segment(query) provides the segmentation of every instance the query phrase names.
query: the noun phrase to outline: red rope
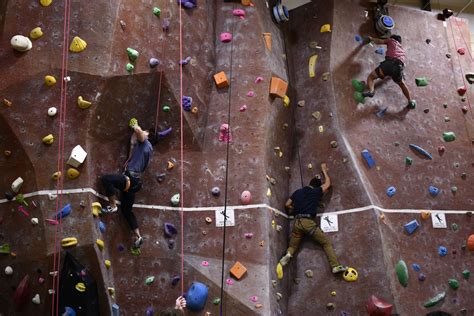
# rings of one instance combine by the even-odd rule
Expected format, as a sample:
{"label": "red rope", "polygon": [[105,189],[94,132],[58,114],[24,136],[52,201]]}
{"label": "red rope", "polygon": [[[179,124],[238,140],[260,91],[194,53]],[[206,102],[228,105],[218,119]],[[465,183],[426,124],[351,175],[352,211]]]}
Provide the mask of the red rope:
{"label": "red rope", "polygon": [[[183,147],[184,143],[183,120],[183,75],[182,71],[183,67],[181,64],[179,68],[180,72],[180,157],[181,161],[180,165],[181,169],[181,185],[180,194],[181,216],[181,294],[184,295],[184,151]],[[180,6],[178,6],[179,12],[179,40],[180,58],[180,62],[183,58],[182,43],[182,12],[183,8]]]}

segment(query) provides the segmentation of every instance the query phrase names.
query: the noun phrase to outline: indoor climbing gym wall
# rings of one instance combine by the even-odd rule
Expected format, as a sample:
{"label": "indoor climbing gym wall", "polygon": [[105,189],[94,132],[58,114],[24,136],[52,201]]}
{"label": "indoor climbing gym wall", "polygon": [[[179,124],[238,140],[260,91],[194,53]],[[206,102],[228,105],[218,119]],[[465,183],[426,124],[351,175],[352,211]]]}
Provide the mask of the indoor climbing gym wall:
{"label": "indoor climbing gym wall", "polygon": [[[182,315],[445,315],[474,315],[472,278],[474,242],[473,117],[471,102],[474,72],[468,23],[447,9],[440,14],[368,1],[342,0],[311,1],[288,12],[279,0],[138,0],[134,1],[8,0],[0,3],[0,174],[0,315],[158,315],[167,308],[174,308],[176,297],[185,296],[187,303]],[[333,244],[339,262],[351,268],[342,273],[332,274],[322,247],[308,238],[285,267],[278,264],[287,247],[295,221],[285,210],[286,199],[321,172],[321,163],[327,163],[332,186],[320,202],[317,222]],[[121,173],[127,168],[131,136],[137,123],[144,129],[155,129],[158,140],[132,207],[143,239],[139,243],[122,214],[123,202],[113,214],[100,176]],[[383,60],[387,48],[368,38],[399,33],[406,52],[404,76],[413,100],[409,105],[398,86],[391,79],[377,81],[373,98],[364,97],[366,76]]]}

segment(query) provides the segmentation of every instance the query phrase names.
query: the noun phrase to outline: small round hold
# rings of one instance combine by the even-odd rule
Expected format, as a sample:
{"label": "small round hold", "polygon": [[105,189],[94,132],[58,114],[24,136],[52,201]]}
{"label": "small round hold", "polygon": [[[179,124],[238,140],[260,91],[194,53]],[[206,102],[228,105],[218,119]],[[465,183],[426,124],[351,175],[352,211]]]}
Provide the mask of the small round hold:
{"label": "small round hold", "polygon": [[150,68],[154,68],[157,67],[160,63],[160,61],[156,58],[150,58],[149,63]]}
{"label": "small round hold", "polygon": [[218,187],[213,187],[211,190],[212,195],[215,196],[219,196],[220,194],[220,188]]}
{"label": "small round hold", "polygon": [[212,221],[213,221],[211,217],[206,217],[205,219],[206,223],[212,223]]}
{"label": "small round hold", "polygon": [[251,200],[251,193],[248,191],[246,190],[241,193],[241,203],[245,205],[246,205],[250,204]]}
{"label": "small round hold", "polygon": [[66,76],[65,78],[64,76],[64,81],[66,82],[70,82],[71,80],[70,76]]}
{"label": "small round hold", "polygon": [[38,218],[35,217],[31,219],[31,223],[34,225],[38,225],[39,221]]}
{"label": "small round hold", "polygon": [[458,189],[456,186],[452,186],[451,188],[451,192],[454,193],[455,193],[459,190]]}
{"label": "small round hold", "polygon": [[170,106],[166,105],[164,105],[162,109],[164,112],[169,112],[170,110]]}
{"label": "small round hold", "polygon": [[332,296],[336,296],[336,294],[337,294],[335,290],[334,290],[330,292],[331,297]]}
{"label": "small round hold", "polygon": [[422,273],[421,272],[418,276],[418,280],[420,281],[424,281],[426,278],[426,276]]}
{"label": "small round hold", "polygon": [[194,106],[193,108],[192,106],[191,113],[196,114],[198,113],[198,107]]}
{"label": "small round hold", "polygon": [[7,275],[11,275],[13,274],[13,270],[11,266],[7,266],[5,269],[5,274]]}
{"label": "small round hold", "polygon": [[461,177],[463,180],[467,178],[467,173],[465,172],[464,171],[461,175]]}
{"label": "small round hold", "polygon": [[424,113],[429,113],[429,109],[427,107],[425,110],[424,108]]}
{"label": "small round hold", "polygon": [[5,150],[4,153],[5,156],[7,157],[11,156],[12,152],[9,150]]}
{"label": "small round hold", "polygon": [[331,141],[330,144],[332,148],[337,148],[338,147],[338,143],[335,141]]}
{"label": "small round hold", "polygon": [[20,35],[16,35],[12,37],[10,43],[13,49],[14,49],[20,52],[25,52],[31,49],[32,48],[32,44],[31,40],[27,37]]}
{"label": "small round hold", "polygon": [[57,108],[55,107],[50,107],[48,110],[48,116],[53,117],[57,114]]}
{"label": "small round hold", "polygon": [[83,200],[81,200],[79,205],[81,206],[79,207],[85,207],[86,206],[86,202]]}

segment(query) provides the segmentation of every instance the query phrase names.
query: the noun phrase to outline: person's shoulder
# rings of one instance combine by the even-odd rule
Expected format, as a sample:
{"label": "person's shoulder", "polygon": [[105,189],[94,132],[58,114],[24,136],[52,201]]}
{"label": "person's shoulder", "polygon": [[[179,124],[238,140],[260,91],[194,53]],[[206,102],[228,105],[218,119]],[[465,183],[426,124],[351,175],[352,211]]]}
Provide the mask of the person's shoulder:
{"label": "person's shoulder", "polygon": [[319,194],[322,194],[323,192],[323,190],[321,186],[319,186],[315,188],[314,187],[313,191]]}

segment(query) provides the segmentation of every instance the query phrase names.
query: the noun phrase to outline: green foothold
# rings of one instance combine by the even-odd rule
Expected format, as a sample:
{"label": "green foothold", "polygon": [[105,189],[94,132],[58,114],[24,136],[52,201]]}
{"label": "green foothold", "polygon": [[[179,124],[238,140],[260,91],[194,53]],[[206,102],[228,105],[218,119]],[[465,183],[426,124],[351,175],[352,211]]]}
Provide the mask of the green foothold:
{"label": "green foothold", "polygon": [[147,285],[151,285],[154,281],[155,277],[154,276],[150,276],[146,278],[145,283]]}
{"label": "green foothold", "polygon": [[446,292],[441,292],[434,297],[430,298],[424,305],[426,308],[434,306],[441,301],[446,297]]}
{"label": "green foothold", "polygon": [[159,7],[154,7],[153,10],[153,14],[158,17],[160,17],[161,13],[161,9],[157,8]]}
{"label": "green foothold", "polygon": [[412,165],[413,161],[414,160],[410,157],[408,155],[405,159],[406,166],[407,165]]}
{"label": "green foothold", "polygon": [[396,273],[399,281],[402,286],[406,287],[408,284],[409,275],[408,274],[408,269],[406,263],[403,261],[405,260],[400,260],[396,265],[395,270],[396,268]]}
{"label": "green foothold", "polygon": [[3,254],[10,254],[11,251],[10,246],[9,244],[4,244],[0,246],[0,253]]}
{"label": "green foothold", "polygon": [[449,279],[448,282],[449,285],[452,289],[457,290],[459,287],[459,282],[455,279]]}
{"label": "green foothold", "polygon": [[164,112],[169,112],[170,110],[170,106],[166,105],[164,105],[162,109]]}
{"label": "green foothold", "polygon": [[352,80],[352,85],[354,89],[358,92],[363,92],[364,88],[365,88],[365,84],[361,81],[359,81],[355,79]]}
{"label": "green foothold", "polygon": [[408,107],[410,109],[415,109],[416,107],[416,102],[415,100],[411,100],[410,102],[409,100]]}
{"label": "green foothold", "polygon": [[456,139],[456,136],[454,132],[445,132],[444,131],[443,136],[444,141],[448,142],[453,141]]}
{"label": "green foothold", "polygon": [[133,255],[135,256],[139,256],[141,253],[141,251],[139,247],[132,247],[130,250]]}
{"label": "green foothold", "polygon": [[214,298],[213,303],[215,305],[219,305],[221,301],[220,298]]}
{"label": "green foothold", "polygon": [[365,102],[365,98],[363,96],[361,92],[355,91],[357,92],[354,92],[353,96],[354,100],[358,102],[359,103],[363,103]]}
{"label": "green foothold", "polygon": [[451,188],[451,192],[454,193],[455,193],[459,190],[458,189],[456,186],[452,186]]}
{"label": "green foothold", "polygon": [[139,54],[140,53],[136,50],[132,48],[127,48],[126,50],[129,58],[132,62],[136,61],[137,57],[138,59]]}
{"label": "green foothold", "polygon": [[468,278],[469,280],[470,275],[470,271],[466,269],[467,270],[465,270],[462,272],[463,278],[467,280]]}
{"label": "green foothold", "polygon": [[416,78],[415,81],[416,81],[416,85],[420,87],[427,86],[428,84],[428,79],[424,77],[419,77],[421,78]]}
{"label": "green foothold", "polygon": [[457,231],[459,229],[459,225],[457,223],[453,223],[452,222],[451,227],[453,231]]}
{"label": "green foothold", "polygon": [[24,195],[20,193],[21,194],[16,195],[15,197],[15,201],[19,203],[20,204],[25,205],[23,206],[27,207],[29,206],[25,199]]}
{"label": "green foothold", "polygon": [[130,64],[132,63],[127,63],[126,68],[126,69],[130,74],[134,69],[134,65]]}

